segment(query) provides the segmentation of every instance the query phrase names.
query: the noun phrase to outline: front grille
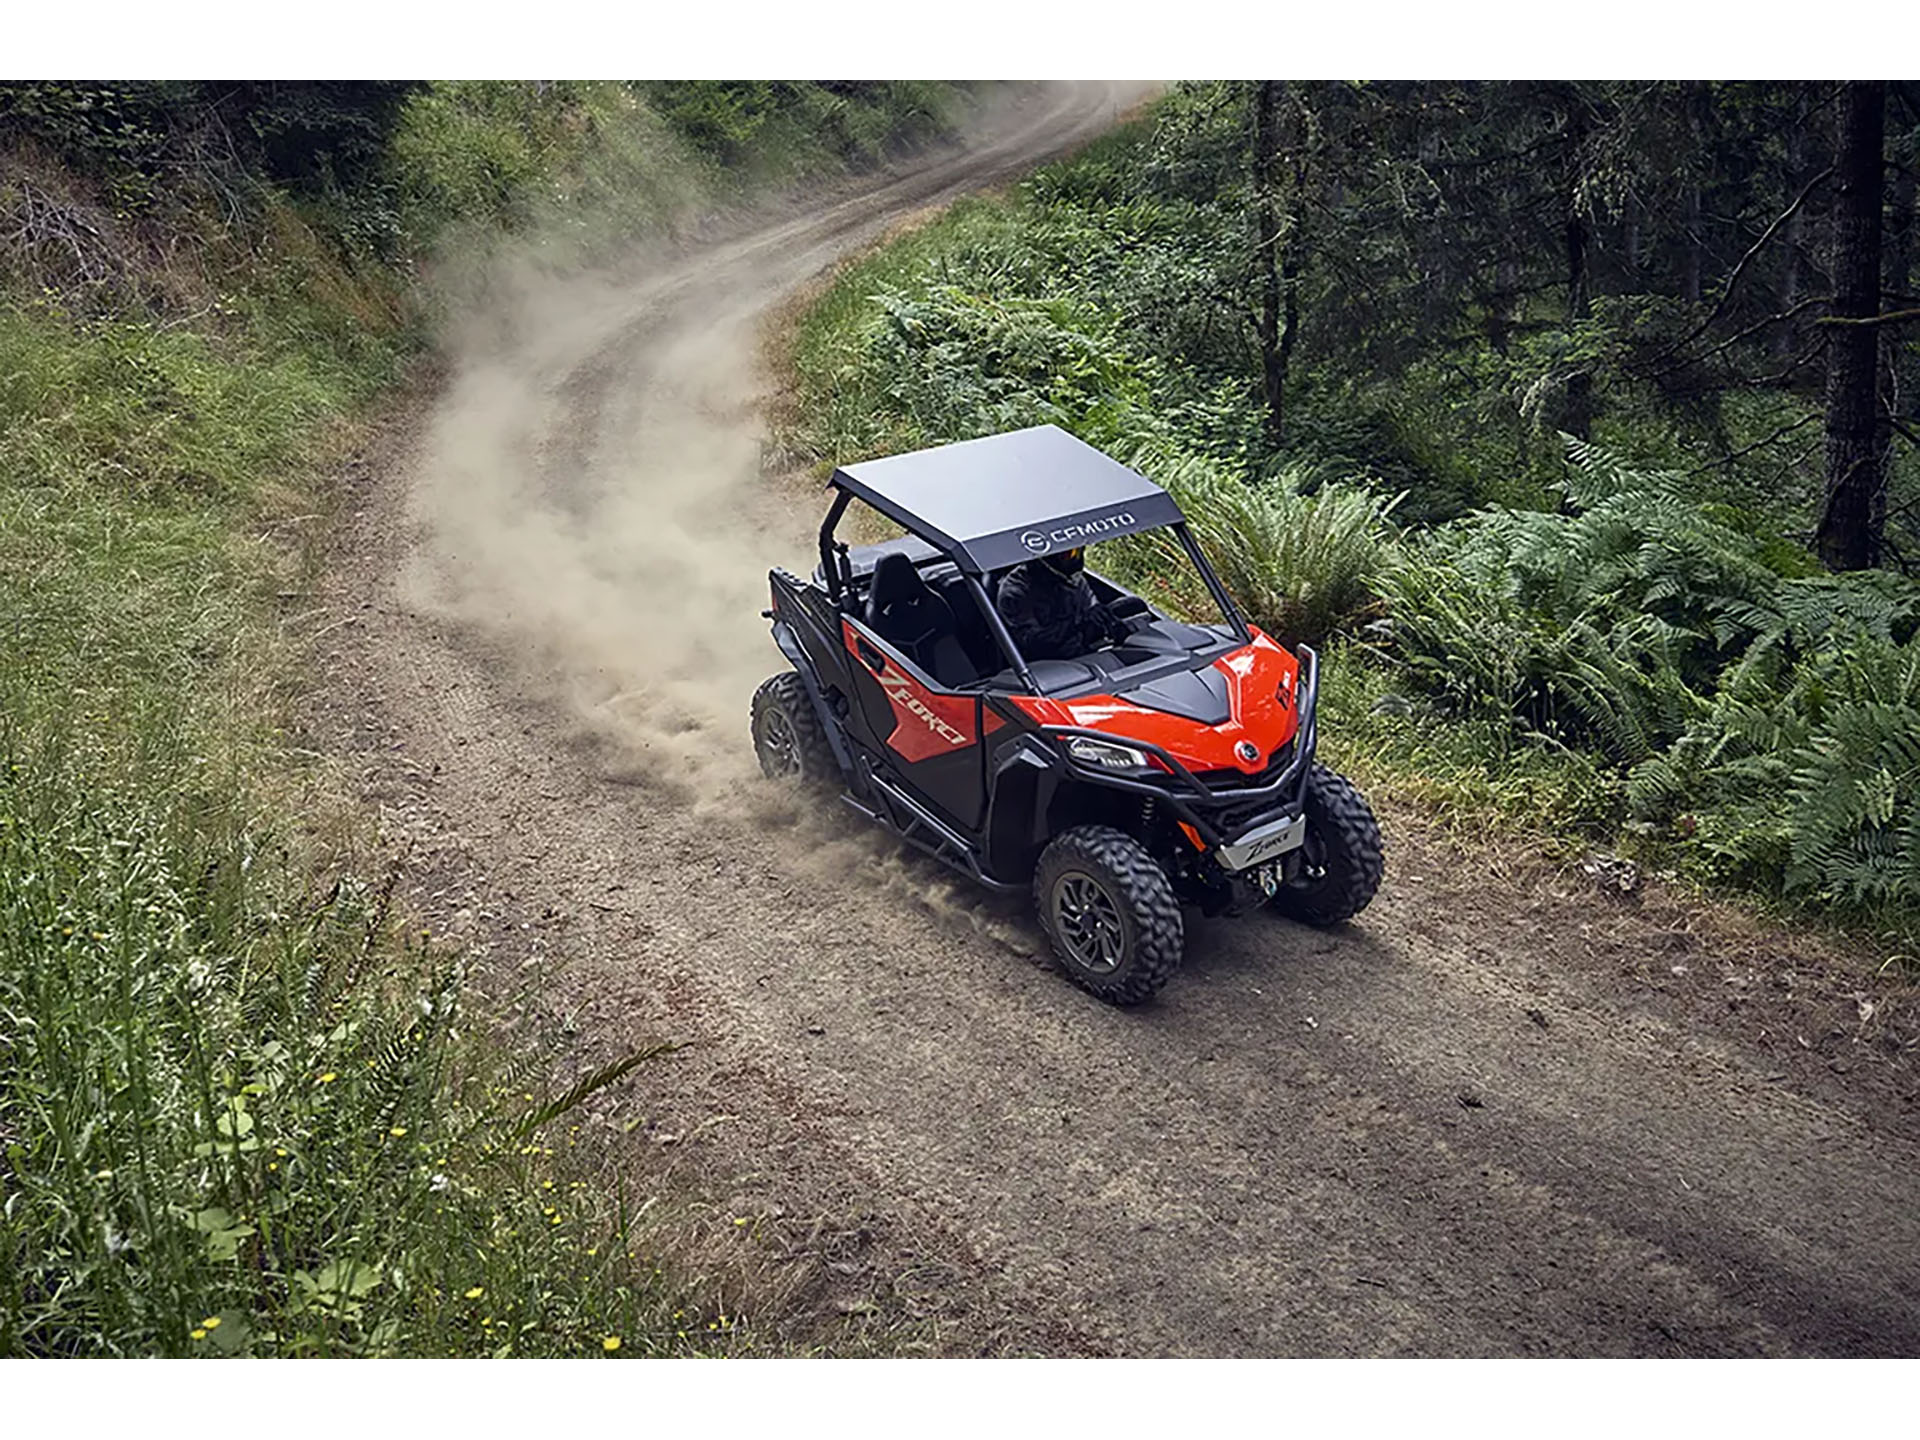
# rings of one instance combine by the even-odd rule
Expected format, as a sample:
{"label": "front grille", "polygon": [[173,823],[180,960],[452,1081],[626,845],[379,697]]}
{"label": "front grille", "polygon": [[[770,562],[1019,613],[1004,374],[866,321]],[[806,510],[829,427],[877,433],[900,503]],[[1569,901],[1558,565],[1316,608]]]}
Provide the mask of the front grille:
{"label": "front grille", "polygon": [[1214,769],[1194,772],[1195,778],[1212,791],[1227,791],[1269,783],[1279,775],[1293,760],[1296,737],[1275,751],[1261,771],[1250,774],[1237,769]]}
{"label": "front grille", "polygon": [[1247,788],[1271,784],[1293,762],[1297,737],[1276,751],[1262,771],[1252,774],[1230,769],[1220,769],[1195,772],[1195,778],[1219,798],[1213,804],[1201,804],[1209,818],[1222,830],[1230,834],[1244,828],[1254,820],[1272,812],[1292,799],[1291,795],[1273,794],[1241,800],[1232,799],[1232,793]]}

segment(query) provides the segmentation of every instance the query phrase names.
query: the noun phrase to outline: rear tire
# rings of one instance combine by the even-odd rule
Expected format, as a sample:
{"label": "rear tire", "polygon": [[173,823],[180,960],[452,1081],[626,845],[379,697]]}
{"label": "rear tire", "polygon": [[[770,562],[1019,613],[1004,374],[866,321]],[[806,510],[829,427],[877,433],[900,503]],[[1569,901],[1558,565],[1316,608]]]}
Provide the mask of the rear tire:
{"label": "rear tire", "polygon": [[1074,981],[1103,1001],[1119,1006],[1137,1005],[1150,999],[1165,984],[1181,961],[1184,942],[1183,917],[1166,875],[1145,848],[1125,833],[1105,826],[1085,825],[1062,832],[1041,854],[1032,888],[1039,918],[1050,939],[1058,966]]}
{"label": "rear tire", "polygon": [[839,783],[840,771],[822,721],[798,672],[788,671],[764,681],[752,699],[751,726],[754,747],[764,775],[772,779],[795,777],[814,783]]}
{"label": "rear tire", "polygon": [[1283,914],[1311,925],[1330,926],[1343,922],[1367,908],[1384,874],[1383,844],[1378,822],[1364,798],[1346,778],[1315,762],[1310,773],[1305,798],[1307,841],[1303,848],[1301,878],[1277,892],[1271,904]]}

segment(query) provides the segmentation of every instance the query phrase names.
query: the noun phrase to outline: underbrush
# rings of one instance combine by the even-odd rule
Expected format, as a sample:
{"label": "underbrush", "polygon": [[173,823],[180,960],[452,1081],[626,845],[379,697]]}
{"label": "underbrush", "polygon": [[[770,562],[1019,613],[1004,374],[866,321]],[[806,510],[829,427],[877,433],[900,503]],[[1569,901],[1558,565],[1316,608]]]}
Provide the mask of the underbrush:
{"label": "underbrush", "polygon": [[[187,718],[158,701],[127,721],[102,713],[22,722],[34,700],[14,690],[0,750],[0,1003],[9,1036],[0,1056],[0,1129],[7,1201],[0,1223],[0,1353],[20,1355],[205,1354],[645,1354],[711,1349],[715,1334],[684,1318],[697,1310],[652,1268],[620,1197],[569,1182],[567,1114],[578,1093],[536,1098],[541,1062],[510,1064],[461,1015],[458,961],[394,937],[388,888],[302,869],[297,842],[248,806],[180,728]],[[589,1078],[579,1092],[619,1077],[619,1066]]]}
{"label": "underbrush", "polygon": [[271,620],[270,589],[298,579],[281,532],[313,519],[302,452],[325,445],[327,416],[352,401],[354,381],[311,354],[228,351],[204,336],[16,310],[0,328],[0,418],[9,437],[0,480],[0,1010],[0,1354],[558,1354],[661,1353],[747,1344],[657,1274],[619,1196],[571,1181],[565,1113],[577,1096],[546,1096],[550,1051],[509,1056],[461,1014],[458,959],[402,938],[387,883],[370,883],[343,833],[322,833],[313,817],[340,808],[287,770],[277,728],[295,658]]}

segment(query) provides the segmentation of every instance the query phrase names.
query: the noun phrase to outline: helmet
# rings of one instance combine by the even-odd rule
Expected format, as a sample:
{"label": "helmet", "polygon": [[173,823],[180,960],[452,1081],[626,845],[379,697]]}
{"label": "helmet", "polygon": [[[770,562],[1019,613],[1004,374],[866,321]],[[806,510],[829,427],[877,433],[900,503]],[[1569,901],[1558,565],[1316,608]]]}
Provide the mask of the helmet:
{"label": "helmet", "polygon": [[1067,550],[1055,552],[1045,557],[1045,563],[1062,575],[1071,576],[1079,573],[1084,567],[1084,547],[1075,547]]}

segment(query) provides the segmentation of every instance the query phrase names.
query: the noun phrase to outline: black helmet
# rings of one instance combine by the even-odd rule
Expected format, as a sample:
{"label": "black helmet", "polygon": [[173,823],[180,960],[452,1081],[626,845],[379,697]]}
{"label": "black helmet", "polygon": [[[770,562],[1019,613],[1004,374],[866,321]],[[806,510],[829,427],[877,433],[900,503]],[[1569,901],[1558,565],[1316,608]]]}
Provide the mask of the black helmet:
{"label": "black helmet", "polygon": [[1055,552],[1045,557],[1045,563],[1064,576],[1077,575],[1084,567],[1084,547],[1074,547],[1066,550]]}

